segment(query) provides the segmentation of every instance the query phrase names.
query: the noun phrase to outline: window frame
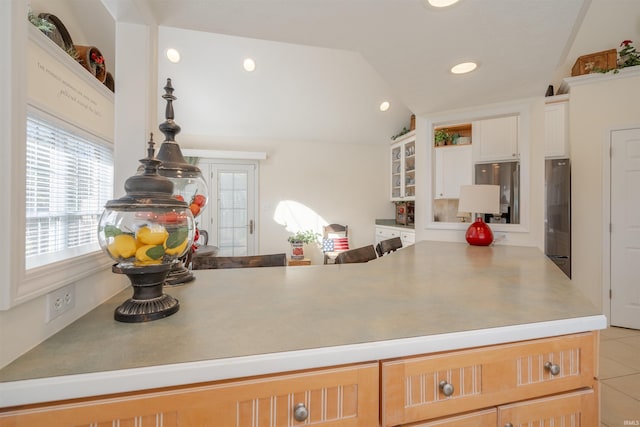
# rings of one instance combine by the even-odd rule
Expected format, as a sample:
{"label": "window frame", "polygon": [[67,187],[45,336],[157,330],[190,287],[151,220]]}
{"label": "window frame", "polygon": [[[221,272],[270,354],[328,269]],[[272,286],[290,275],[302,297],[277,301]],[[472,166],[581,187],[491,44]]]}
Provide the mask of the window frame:
{"label": "window frame", "polygon": [[[16,304],[58,288],[105,269],[111,264],[111,260],[103,254],[99,247],[88,253],[53,262],[45,265],[27,269],[26,262],[26,247],[24,239],[26,228],[26,205],[23,199],[20,208],[20,231],[23,237],[16,248],[19,285],[15,293],[14,300]],[[113,143],[63,120],[28,103],[24,122],[25,134],[24,145],[22,149],[21,174],[22,184],[26,191],[26,135],[27,117],[31,115],[63,129],[67,132],[75,134],[114,149]]]}
{"label": "window frame", "polygon": [[433,129],[442,126],[452,123],[462,123],[491,118],[507,116],[519,116],[518,137],[520,172],[520,222],[516,224],[490,224],[493,232],[510,233],[530,233],[530,227],[531,192],[530,185],[531,174],[530,165],[531,161],[530,142],[531,102],[523,101],[475,109],[463,110],[441,116],[431,118],[426,121],[427,127],[427,163],[429,172],[427,176],[426,189],[423,193],[428,201],[424,215],[425,230],[442,230],[463,231],[468,228],[468,223],[442,222],[433,221],[434,179],[434,167],[435,157],[433,145]]}

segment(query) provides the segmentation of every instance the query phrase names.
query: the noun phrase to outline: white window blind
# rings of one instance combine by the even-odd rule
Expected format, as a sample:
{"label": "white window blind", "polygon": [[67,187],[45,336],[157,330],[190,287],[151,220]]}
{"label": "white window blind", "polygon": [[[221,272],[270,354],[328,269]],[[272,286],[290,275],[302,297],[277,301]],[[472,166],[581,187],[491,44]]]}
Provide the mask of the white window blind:
{"label": "white window blind", "polygon": [[86,138],[45,120],[30,114],[27,118],[26,176],[26,205],[25,264],[27,270],[88,253],[99,249],[97,238],[97,225],[105,204],[113,196],[113,150],[105,144]]}

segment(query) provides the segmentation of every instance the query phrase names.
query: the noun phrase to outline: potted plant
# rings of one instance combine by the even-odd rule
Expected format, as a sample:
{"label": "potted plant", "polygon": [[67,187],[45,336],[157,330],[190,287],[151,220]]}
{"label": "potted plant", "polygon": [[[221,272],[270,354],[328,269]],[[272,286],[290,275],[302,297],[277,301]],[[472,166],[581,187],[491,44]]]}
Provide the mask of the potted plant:
{"label": "potted plant", "polygon": [[447,141],[449,141],[451,137],[448,132],[444,129],[439,129],[434,132],[435,145],[437,146],[441,146],[446,145]]}
{"label": "potted plant", "polygon": [[640,65],[640,53],[636,51],[635,47],[633,47],[631,43],[634,43],[630,40],[624,40],[620,45],[621,49],[619,52],[618,68],[624,68],[626,67]]}
{"label": "potted plant", "polygon": [[49,34],[56,29],[56,25],[41,17],[37,16],[30,10],[28,12],[28,20],[37,28],[44,33],[48,35]]}
{"label": "potted plant", "polygon": [[319,234],[314,232],[311,230],[304,231],[299,231],[292,235],[288,237],[288,242],[291,243],[292,249],[292,259],[304,259],[304,253],[303,248],[304,244],[308,244],[317,241]]}

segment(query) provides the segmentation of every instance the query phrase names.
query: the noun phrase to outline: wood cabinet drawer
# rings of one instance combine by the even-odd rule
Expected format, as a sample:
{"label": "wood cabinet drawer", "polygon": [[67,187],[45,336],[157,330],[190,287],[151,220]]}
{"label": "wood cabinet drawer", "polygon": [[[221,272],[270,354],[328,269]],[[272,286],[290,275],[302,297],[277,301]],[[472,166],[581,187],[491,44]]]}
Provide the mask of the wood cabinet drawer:
{"label": "wood cabinet drawer", "polygon": [[458,416],[449,417],[433,421],[415,424],[405,427],[496,427],[498,417],[496,408],[480,411]]}
{"label": "wood cabinet drawer", "polygon": [[[573,335],[472,349],[383,362],[382,367],[382,413],[383,427],[425,420],[555,393],[593,386],[596,366],[595,357],[596,334],[591,333]],[[449,388],[452,393],[446,396],[443,388]]]}
{"label": "wood cabinet drawer", "polygon": [[[258,426],[281,427],[308,425],[351,427],[366,427],[378,425],[379,370],[377,362],[353,366],[315,370],[307,372],[261,377],[238,381],[217,383],[99,399],[92,399],[26,409],[0,414],[0,426],[34,426],[45,425],[49,427],[65,426],[126,425],[161,425],[165,427],[221,426],[254,427]],[[307,420],[297,421],[294,416],[295,406],[303,403],[308,414]]]}
{"label": "wood cabinet drawer", "polygon": [[512,425],[514,427],[545,426],[599,427],[599,423],[597,394],[595,389],[590,388],[569,393],[507,405],[500,407],[498,413],[498,426]]}
{"label": "wood cabinet drawer", "polygon": [[457,416],[442,418],[435,420],[408,425],[405,427],[492,427],[511,426],[515,427],[550,426],[598,427],[599,423],[597,411],[597,395],[595,389],[584,389],[578,391],[501,406]]}

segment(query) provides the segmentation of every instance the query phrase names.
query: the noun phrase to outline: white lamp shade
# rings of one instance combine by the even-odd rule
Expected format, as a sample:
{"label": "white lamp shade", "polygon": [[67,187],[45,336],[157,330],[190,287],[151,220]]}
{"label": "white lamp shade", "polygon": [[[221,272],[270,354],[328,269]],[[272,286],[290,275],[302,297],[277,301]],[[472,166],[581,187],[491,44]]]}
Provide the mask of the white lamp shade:
{"label": "white lamp shade", "polygon": [[500,213],[500,186],[496,185],[462,185],[460,188],[460,192],[458,210],[460,212],[491,214],[496,214]]}

